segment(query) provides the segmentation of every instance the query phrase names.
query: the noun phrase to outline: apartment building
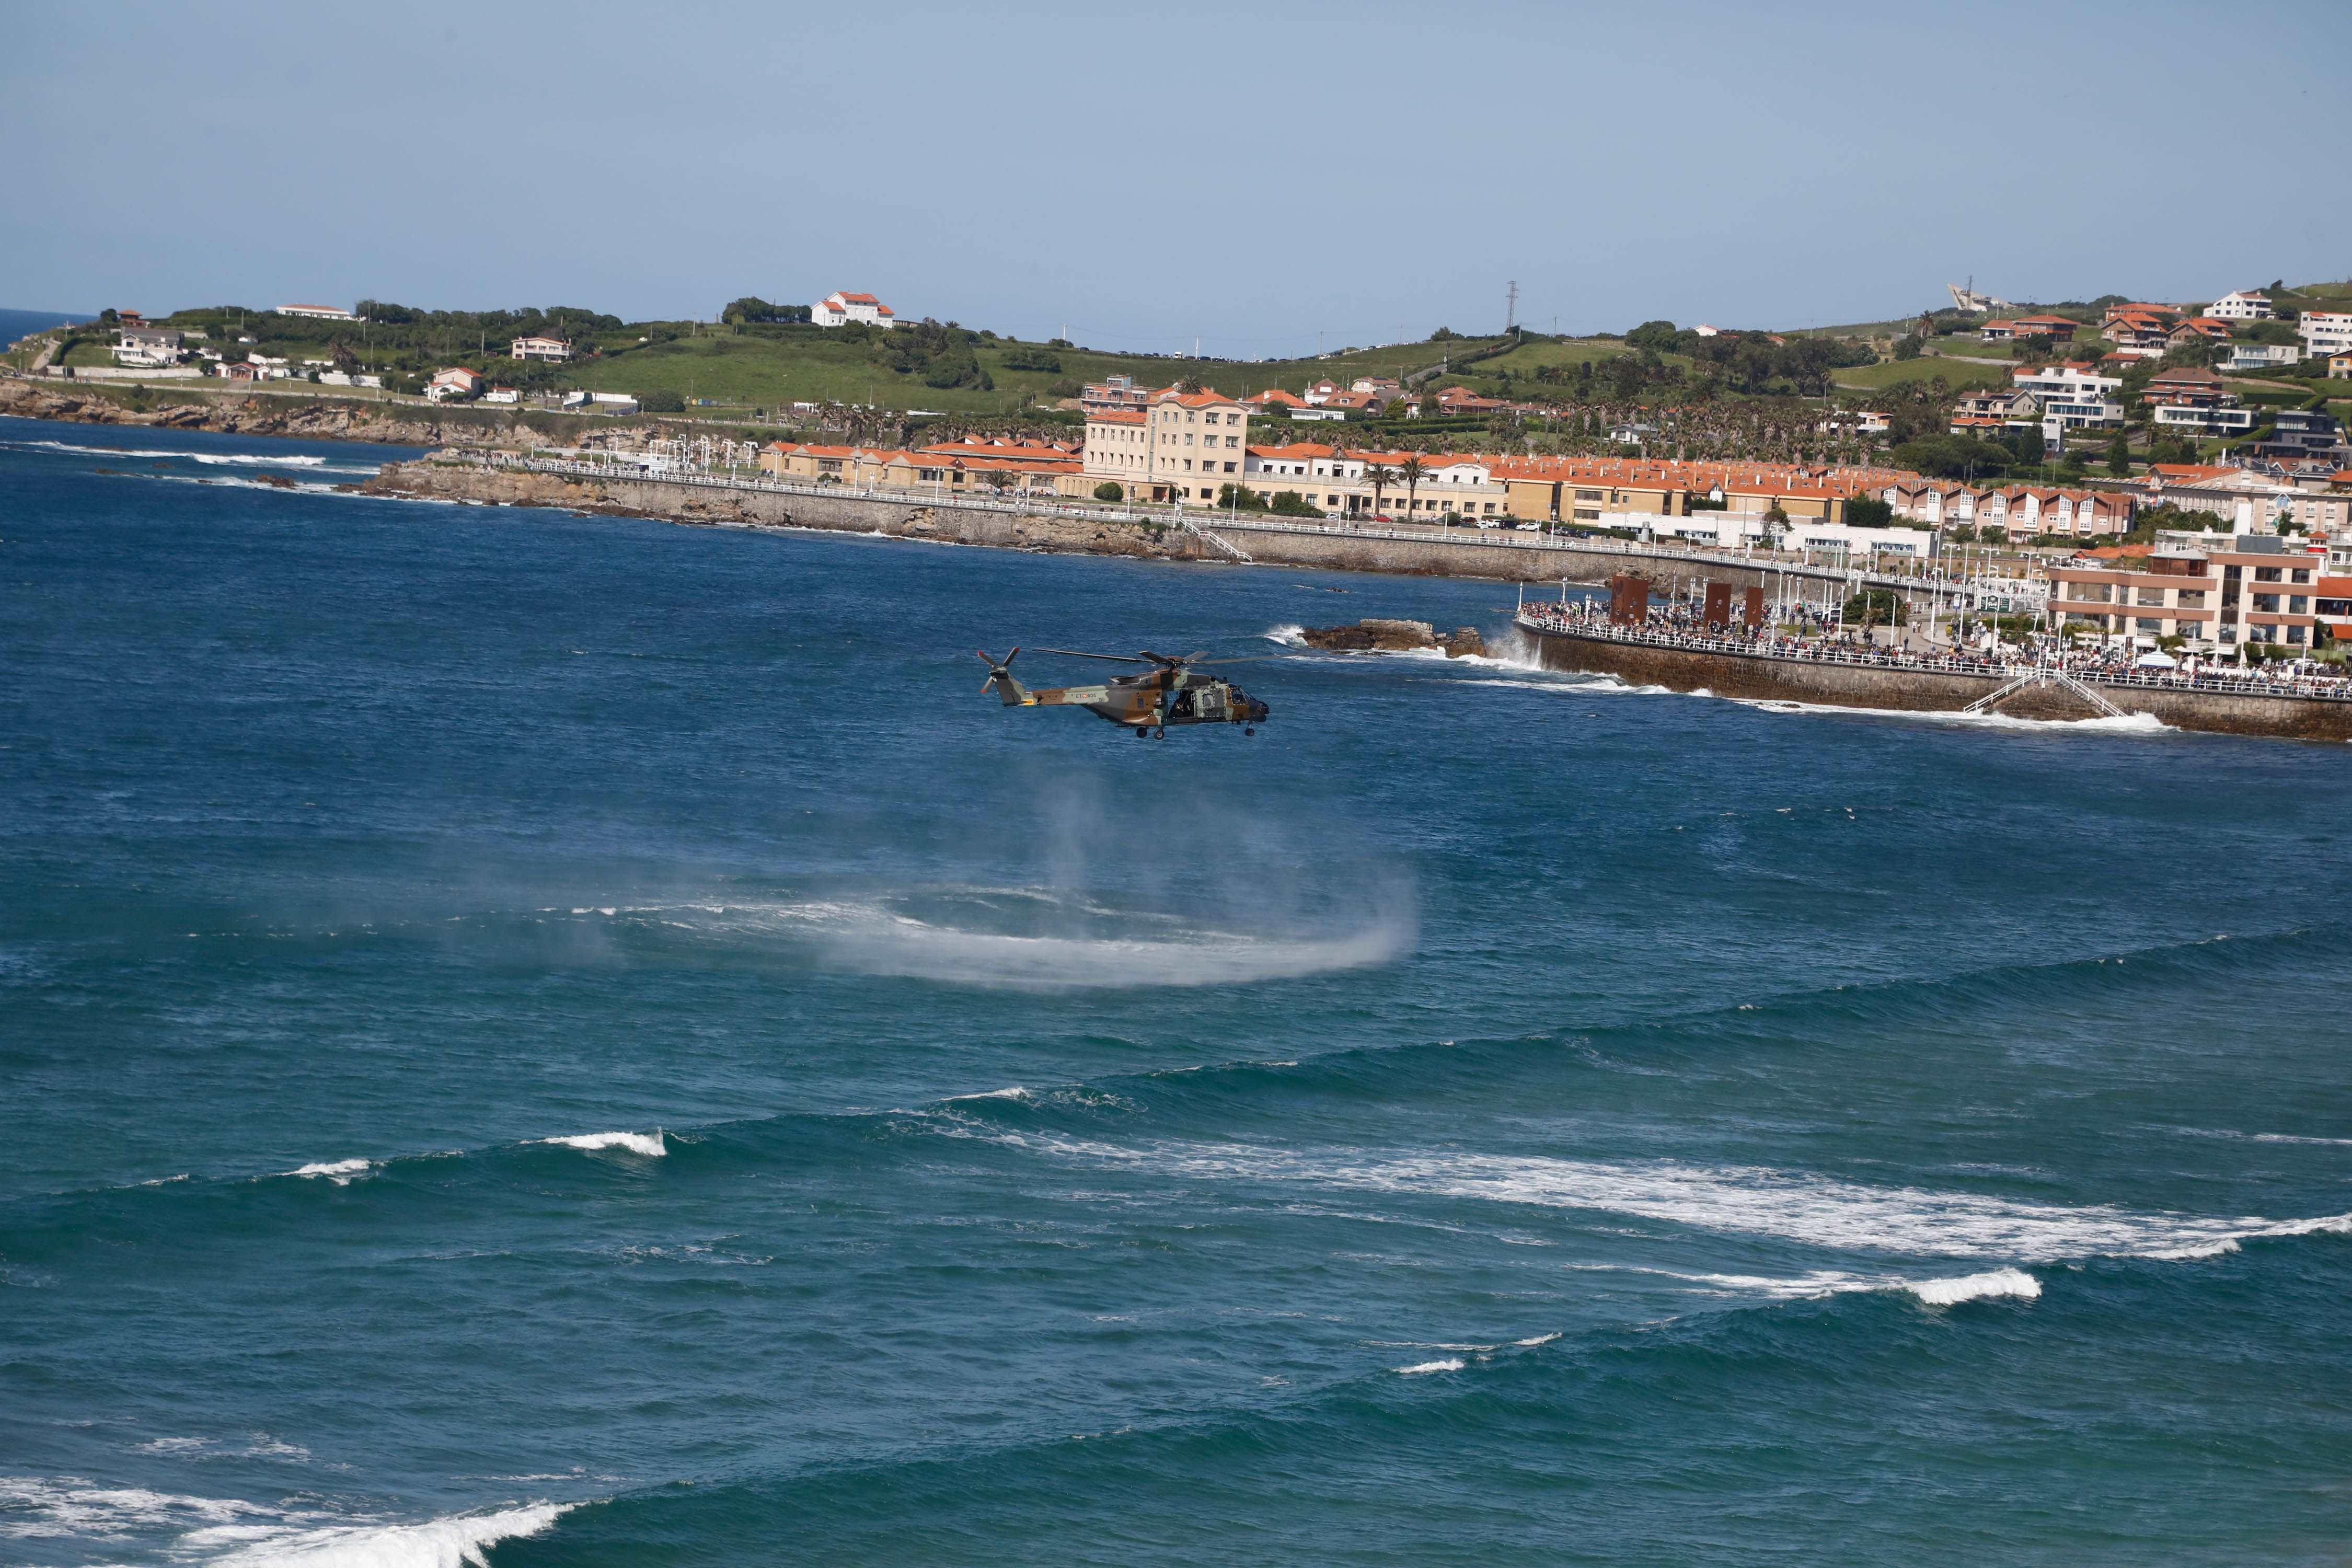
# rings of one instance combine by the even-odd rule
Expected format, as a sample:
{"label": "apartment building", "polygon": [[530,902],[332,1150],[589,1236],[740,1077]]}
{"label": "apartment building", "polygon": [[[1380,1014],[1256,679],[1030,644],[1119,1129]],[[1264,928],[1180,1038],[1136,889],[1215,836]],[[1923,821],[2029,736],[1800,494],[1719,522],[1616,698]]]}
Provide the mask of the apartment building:
{"label": "apartment building", "polygon": [[1147,414],[1141,407],[1088,409],[1082,453],[1083,469],[1097,482],[1115,481],[1130,492],[1145,481],[1149,469]]}
{"label": "apartment building", "polygon": [[2216,535],[2166,531],[2132,570],[2129,557],[2074,563],[2050,571],[2052,625],[2074,624],[2147,649],[2168,636],[2183,638],[2190,652],[2228,657],[2252,643],[2306,651],[2315,639],[2315,606],[2326,558],[2297,541],[2264,534]]}
{"label": "apartment building", "polygon": [[2299,317],[2296,329],[2308,355],[2315,356],[2352,351],[2352,312],[2305,311]]}
{"label": "apartment building", "polygon": [[1152,389],[1142,387],[1131,376],[1113,375],[1099,383],[1086,384],[1082,388],[1080,400],[1083,409],[1088,414],[1115,409],[1139,411],[1147,406],[1154,394]]}
{"label": "apartment building", "polygon": [[525,336],[511,340],[510,357],[519,360],[535,360],[551,363],[568,362],[572,356],[572,345],[569,340],[544,336]]}
{"label": "apartment building", "polygon": [[2233,291],[2214,301],[2203,312],[2210,317],[2231,321],[2270,319],[2273,315],[2273,305],[2265,294],[2260,291]]}
{"label": "apartment building", "polygon": [[2046,435],[2053,420],[2061,429],[2111,428],[2123,425],[2126,409],[2114,395],[2121,387],[2121,378],[2096,374],[2089,362],[2068,362],[2059,365],[2021,368],[2011,374],[2013,390],[2031,394],[2039,404]]}

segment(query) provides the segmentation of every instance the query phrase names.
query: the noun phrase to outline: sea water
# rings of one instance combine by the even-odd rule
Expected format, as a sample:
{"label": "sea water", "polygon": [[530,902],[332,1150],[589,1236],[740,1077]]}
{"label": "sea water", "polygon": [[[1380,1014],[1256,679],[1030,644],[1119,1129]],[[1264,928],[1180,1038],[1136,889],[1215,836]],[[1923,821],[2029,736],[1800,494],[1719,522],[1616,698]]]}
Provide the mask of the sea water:
{"label": "sea water", "polygon": [[[2347,750],[2214,736],[1768,710],[1533,670],[1507,643],[1513,589],[1475,583],[1038,555],[354,496],[385,449],[6,422],[0,446],[0,1563],[42,1564],[2326,1563],[2352,1536],[2352,973],[2342,935],[2352,866]],[[1295,628],[1372,615],[1480,626],[1497,658],[1306,656],[1228,670],[1274,710],[1267,725],[1139,738],[1078,711],[1007,710],[982,692],[983,648],[1036,685],[1117,670],[1035,649],[1289,654]]]}

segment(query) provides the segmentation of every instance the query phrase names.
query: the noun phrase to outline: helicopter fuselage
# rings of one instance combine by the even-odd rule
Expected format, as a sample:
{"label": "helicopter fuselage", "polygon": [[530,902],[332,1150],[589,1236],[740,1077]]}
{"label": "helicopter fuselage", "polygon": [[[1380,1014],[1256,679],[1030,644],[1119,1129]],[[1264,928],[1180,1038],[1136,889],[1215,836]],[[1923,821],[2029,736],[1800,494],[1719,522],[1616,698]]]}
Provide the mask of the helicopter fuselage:
{"label": "helicopter fuselage", "polygon": [[1022,691],[1018,697],[1005,693],[1007,706],[1079,706],[1109,721],[1126,726],[1156,728],[1217,723],[1255,724],[1268,718],[1268,707],[1230,681],[1180,669],[1117,679],[1104,684]]}

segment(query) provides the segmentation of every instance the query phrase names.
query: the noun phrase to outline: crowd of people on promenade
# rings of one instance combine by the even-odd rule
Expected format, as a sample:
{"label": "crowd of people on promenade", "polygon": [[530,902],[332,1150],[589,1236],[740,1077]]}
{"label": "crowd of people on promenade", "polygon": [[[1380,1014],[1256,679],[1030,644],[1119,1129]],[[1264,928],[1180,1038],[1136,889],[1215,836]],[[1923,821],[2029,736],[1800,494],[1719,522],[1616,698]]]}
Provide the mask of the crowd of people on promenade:
{"label": "crowd of people on promenade", "polygon": [[2189,656],[2169,666],[2143,665],[2136,650],[2121,647],[2074,647],[2051,633],[2033,633],[2021,644],[1989,632],[1978,642],[1921,651],[1877,644],[1865,628],[1842,620],[1833,605],[1786,605],[1774,606],[1770,624],[1749,626],[1736,616],[1730,626],[1707,623],[1703,605],[1682,599],[1651,606],[1641,623],[1627,625],[1612,621],[1606,599],[1570,602],[1539,601],[1523,605],[1520,617],[1534,627],[1649,646],[1963,675],[2012,677],[2055,667],[2075,679],[2096,683],[2352,700],[2352,683],[2340,666],[2303,659],[2242,666]]}

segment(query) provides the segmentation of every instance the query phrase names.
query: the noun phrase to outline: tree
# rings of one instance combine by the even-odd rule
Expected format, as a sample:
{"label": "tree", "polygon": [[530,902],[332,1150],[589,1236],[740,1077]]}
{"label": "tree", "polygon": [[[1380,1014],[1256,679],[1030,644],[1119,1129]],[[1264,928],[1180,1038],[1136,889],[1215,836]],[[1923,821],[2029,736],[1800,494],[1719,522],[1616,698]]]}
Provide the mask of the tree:
{"label": "tree", "polygon": [[1373,496],[1372,510],[1377,514],[1381,510],[1381,500],[1384,489],[1397,482],[1397,470],[1384,464],[1367,462],[1363,471],[1363,479],[1372,487]]}
{"label": "tree", "polygon": [[682,395],[672,389],[657,389],[638,395],[637,399],[640,409],[647,413],[682,413],[685,407]]}
{"label": "tree", "polygon": [[1396,469],[1397,478],[1407,486],[1409,498],[1408,510],[1409,514],[1415,510],[1414,499],[1417,495],[1417,486],[1427,475],[1426,466],[1417,453],[1405,458]]}
{"label": "tree", "polygon": [[1903,337],[1895,346],[1893,358],[1899,362],[1906,362],[1917,359],[1922,354],[1923,342],[1917,332]]}
{"label": "tree", "polygon": [[1123,486],[1115,481],[1105,481],[1096,487],[1093,492],[1094,498],[1102,501],[1116,503],[1124,500]]}
{"label": "tree", "polygon": [[1216,503],[1220,508],[1234,510],[1264,511],[1267,510],[1267,503],[1265,499],[1248,487],[1227,483],[1221,487]]}
{"label": "tree", "polygon": [[1655,320],[1645,322],[1626,333],[1624,340],[1629,348],[1650,350],[1658,353],[1672,352],[1675,346],[1676,330],[1672,321]]}
{"label": "tree", "polygon": [[2106,448],[2105,460],[2110,475],[2120,478],[2128,478],[2131,472],[2131,458],[2127,433],[2119,430],[2113,437]]}
{"label": "tree", "polygon": [[1007,468],[999,468],[987,470],[982,476],[984,482],[1000,492],[1011,489],[1019,482],[1020,476]]}
{"label": "tree", "polygon": [[1315,507],[1297,492],[1293,490],[1283,490],[1274,496],[1270,510],[1276,515],[1312,518],[1320,518],[1326,515],[1322,510]]}
{"label": "tree", "polygon": [[1865,528],[1884,528],[1893,525],[1893,506],[1884,500],[1857,494],[1847,500],[1843,520],[1851,526]]}

